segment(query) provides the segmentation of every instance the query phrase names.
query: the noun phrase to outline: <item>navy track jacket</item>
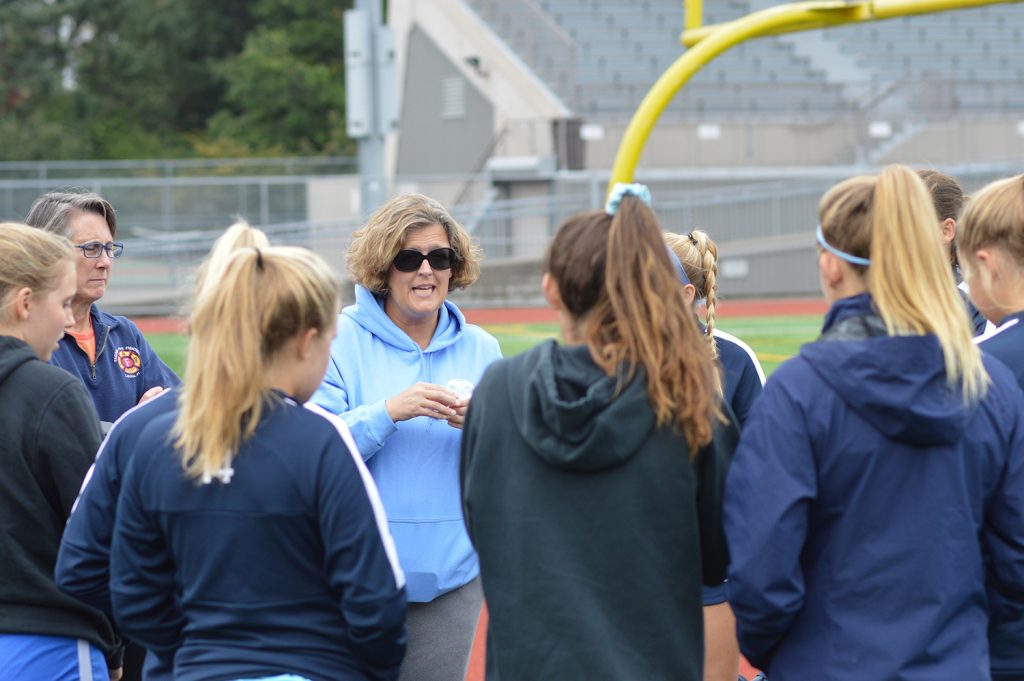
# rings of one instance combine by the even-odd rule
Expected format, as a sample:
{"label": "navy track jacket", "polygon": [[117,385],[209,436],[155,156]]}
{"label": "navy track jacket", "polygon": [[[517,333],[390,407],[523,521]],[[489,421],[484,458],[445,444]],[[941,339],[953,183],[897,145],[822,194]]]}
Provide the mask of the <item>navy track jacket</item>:
{"label": "navy track jacket", "polygon": [[110,590],[115,618],[126,635],[164,657],[173,652],[176,681],[214,681],[292,673],[317,681],[396,679],[405,648],[405,582],[374,484],[343,422],[316,407],[305,409],[284,395],[269,402],[254,435],[243,443],[229,467],[205,483],[186,478],[168,435],[175,418],[174,412],[154,419],[140,435],[121,488],[111,551]]}
{"label": "navy track jacket", "polygon": [[[1024,605],[1024,397],[1006,367],[987,356],[984,363],[992,379],[987,395],[976,405],[966,407],[958,390],[948,388],[941,349],[934,335],[888,337],[884,335],[810,343],[770,378],[746,425],[727,480],[724,515],[731,557],[729,591],[743,653],[773,681],[835,681],[951,679],[977,681],[989,679],[986,579],[1000,596],[999,610],[1018,618]],[[837,301],[826,319],[825,329],[859,317],[879,321],[867,294]]]}
{"label": "navy track jacket", "polygon": [[737,418],[738,425],[742,428],[756,400],[762,392],[765,381],[763,370],[752,349],[740,339],[715,328],[713,335],[719,354],[719,361],[722,367],[724,396]]}
{"label": "navy track jacket", "polygon": [[180,379],[159,357],[146,340],[135,324],[126,318],[105,313],[94,305],[89,309],[95,336],[95,364],[91,364],[89,358],[70,334],[65,333],[49,363],[69,372],[81,381],[92,400],[101,421],[111,423],[137,404],[145,392],[154,387],[173,387],[179,385]]}
{"label": "navy track jacket", "polygon": [[[994,681],[1019,681],[1024,679],[1024,616],[1003,617],[996,615],[990,625],[990,649],[993,677]],[[1007,316],[994,331],[976,339],[981,349],[1005,363],[1014,373],[1019,385],[1024,389],[1024,310]],[[998,601],[1000,597],[997,591],[989,595],[993,601]]]}
{"label": "navy track jacket", "polygon": [[[139,436],[153,418],[175,411],[178,391],[168,391],[128,411],[116,422],[101,446],[95,462],[87,475],[64,532],[55,570],[57,585],[60,590],[112,616],[109,587],[110,550],[115,520],[115,512],[122,482]],[[146,681],[171,681],[174,677],[169,658],[161,660],[152,653],[147,656],[144,669]]]}

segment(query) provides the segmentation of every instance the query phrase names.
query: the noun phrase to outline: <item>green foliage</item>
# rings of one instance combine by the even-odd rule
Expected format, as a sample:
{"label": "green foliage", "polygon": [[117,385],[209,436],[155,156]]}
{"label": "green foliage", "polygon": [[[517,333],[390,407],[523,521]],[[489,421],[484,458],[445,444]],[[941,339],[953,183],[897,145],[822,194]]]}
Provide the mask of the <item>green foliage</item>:
{"label": "green foliage", "polygon": [[131,158],[204,155],[338,154],[352,151],[344,126],[343,14],[352,0],[100,0],[10,0],[0,4],[0,160],[72,158]]}
{"label": "green foliage", "polygon": [[338,153],[347,143],[342,112],[344,108],[343,89],[343,64],[338,60],[326,63],[302,60],[287,30],[262,28],[251,33],[242,52],[217,66],[216,71],[227,85],[226,101],[230,108],[219,111],[209,121],[208,131],[211,138],[233,140],[254,152],[278,150],[307,155],[323,152]]}

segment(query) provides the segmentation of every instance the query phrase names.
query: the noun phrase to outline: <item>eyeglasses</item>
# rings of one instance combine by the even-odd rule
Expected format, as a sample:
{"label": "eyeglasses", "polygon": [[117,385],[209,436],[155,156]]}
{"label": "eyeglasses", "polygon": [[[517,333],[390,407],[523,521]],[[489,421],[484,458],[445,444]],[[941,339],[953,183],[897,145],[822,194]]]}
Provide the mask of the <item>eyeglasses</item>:
{"label": "eyeglasses", "polygon": [[108,242],[105,244],[95,241],[79,245],[74,245],[75,248],[80,249],[85,257],[92,259],[99,258],[102,251],[105,251],[108,256],[113,259],[118,258],[122,255],[124,248],[123,243],[117,242]]}
{"label": "eyeglasses", "polygon": [[452,248],[437,248],[425,254],[418,251],[408,249],[399,251],[393,261],[394,267],[401,272],[414,272],[420,268],[425,259],[433,270],[449,270],[458,258]]}

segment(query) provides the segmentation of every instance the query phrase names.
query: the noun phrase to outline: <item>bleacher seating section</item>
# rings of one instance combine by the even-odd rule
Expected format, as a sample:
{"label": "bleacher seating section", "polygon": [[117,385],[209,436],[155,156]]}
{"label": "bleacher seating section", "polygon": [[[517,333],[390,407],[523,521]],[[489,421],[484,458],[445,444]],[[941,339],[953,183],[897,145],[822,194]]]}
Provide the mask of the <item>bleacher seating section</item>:
{"label": "bleacher seating section", "polygon": [[[590,120],[628,118],[653,83],[683,51],[679,38],[684,23],[681,0],[466,0],[551,88],[578,114]],[[871,92],[897,92],[901,108],[920,111],[937,109],[987,111],[1024,110],[1024,8],[1023,4],[996,6],[842,27],[824,31],[826,50],[851,57],[865,76],[861,86]],[[857,109],[861,102],[850,94],[849,83],[837,82],[822,65],[830,55],[795,54],[792,36],[767,38],[744,43],[723,54],[697,74],[675,99],[663,118],[709,115],[741,118],[747,113],[788,118],[801,115],[826,116]],[[708,24],[735,18],[752,12],[752,0],[717,0],[705,4],[704,19]],[[560,40],[538,39],[535,30],[538,14],[558,32]],[[753,0],[754,8],[765,4]]]}

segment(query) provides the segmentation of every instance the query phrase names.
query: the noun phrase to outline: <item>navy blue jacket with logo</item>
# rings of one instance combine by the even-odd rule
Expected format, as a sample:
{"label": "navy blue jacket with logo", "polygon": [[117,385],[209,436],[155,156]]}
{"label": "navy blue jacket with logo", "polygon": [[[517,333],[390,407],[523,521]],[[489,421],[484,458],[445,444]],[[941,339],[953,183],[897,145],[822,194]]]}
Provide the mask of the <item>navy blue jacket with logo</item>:
{"label": "navy blue jacket with logo", "polygon": [[126,318],[105,313],[94,306],[89,310],[95,335],[95,364],[91,364],[87,355],[78,345],[73,335],[65,334],[51,358],[50,363],[67,371],[81,380],[94,404],[101,421],[111,423],[137,404],[144,393],[154,387],[175,387],[180,381],[176,374],[162,362],[134,323]]}
{"label": "navy blue jacket with logo", "polygon": [[[990,626],[990,652],[992,663],[993,681],[1024,681],[1024,617],[1002,617],[994,616]],[[976,339],[981,349],[1005,363],[1014,373],[1019,384],[1024,390],[1024,310],[1007,316],[994,331]],[[997,592],[989,595],[995,601],[1000,598]]]}
{"label": "navy blue jacket with logo", "polygon": [[[974,681],[989,680],[988,616],[1019,618],[1024,610],[1024,396],[1005,365],[987,355],[983,361],[992,381],[984,398],[966,407],[959,390],[948,388],[941,346],[933,335],[889,337],[867,294],[837,301],[826,318],[823,340],[807,345],[771,377],[747,421],[727,479],[724,512],[730,554],[729,599],[736,616],[741,650],[774,681],[835,681],[952,679]],[[987,601],[986,582],[999,599]]]}

